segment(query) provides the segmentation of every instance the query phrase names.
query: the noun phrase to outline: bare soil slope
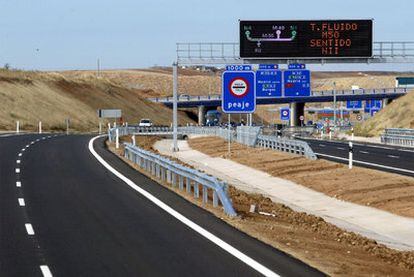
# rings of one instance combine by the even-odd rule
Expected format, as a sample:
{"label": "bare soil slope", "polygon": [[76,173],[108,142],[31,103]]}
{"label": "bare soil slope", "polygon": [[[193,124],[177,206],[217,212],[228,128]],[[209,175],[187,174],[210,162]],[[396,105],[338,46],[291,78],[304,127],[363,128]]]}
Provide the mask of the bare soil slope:
{"label": "bare soil slope", "polygon": [[[71,128],[80,131],[87,131],[96,130],[98,125],[97,109],[110,108],[117,108],[122,109],[124,122],[136,123],[142,118],[150,118],[157,124],[170,125],[172,114],[171,110],[163,106],[147,101],[143,95],[144,91],[128,89],[103,78],[96,78],[92,76],[83,78],[65,77],[57,73],[47,73],[0,70],[0,129],[10,130],[15,128],[15,121],[20,120],[23,129],[35,129],[38,121],[42,121],[45,130],[65,130],[65,119],[70,118]],[[192,121],[185,114],[181,114],[180,119],[182,124]]]}
{"label": "bare soil slope", "polygon": [[395,100],[390,104],[380,111],[373,117],[369,119],[361,124],[356,126],[355,130],[357,134],[365,136],[377,136],[384,132],[384,128],[414,128],[414,91],[411,91],[406,95]]}

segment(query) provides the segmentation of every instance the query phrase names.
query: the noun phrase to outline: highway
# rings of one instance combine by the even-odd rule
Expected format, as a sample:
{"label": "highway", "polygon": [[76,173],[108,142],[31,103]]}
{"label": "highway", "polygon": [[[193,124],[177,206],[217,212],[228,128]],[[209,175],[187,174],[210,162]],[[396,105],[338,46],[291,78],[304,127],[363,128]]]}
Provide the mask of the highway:
{"label": "highway", "polygon": [[[355,165],[376,169],[388,172],[396,173],[414,177],[414,149],[410,149],[396,146],[369,144],[357,142],[353,142],[353,157]],[[310,139],[304,139],[311,147],[318,157],[339,162],[348,163],[349,151],[349,143],[347,142],[334,141]]]}
{"label": "highway", "polygon": [[[270,276],[322,276],[322,273],[294,258],[238,231],[213,215],[194,205],[136,171],[105,149],[102,137],[92,145],[95,152],[117,171],[130,180],[145,193],[137,192],[101,164],[88,148],[92,136],[82,135],[59,136],[35,135],[0,137],[0,276],[259,276],[263,274]],[[150,194],[155,200],[151,200],[144,193]],[[167,212],[162,206],[168,206],[171,211]]]}

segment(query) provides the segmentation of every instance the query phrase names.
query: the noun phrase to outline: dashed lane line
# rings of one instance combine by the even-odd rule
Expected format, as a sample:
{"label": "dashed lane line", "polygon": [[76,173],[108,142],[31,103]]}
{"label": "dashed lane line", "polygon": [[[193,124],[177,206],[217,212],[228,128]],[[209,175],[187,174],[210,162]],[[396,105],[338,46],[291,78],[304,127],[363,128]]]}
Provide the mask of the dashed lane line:
{"label": "dashed lane line", "polygon": [[46,265],[42,265],[41,264],[40,269],[43,275],[43,277],[53,277],[53,276],[48,266]]}
{"label": "dashed lane line", "polygon": [[21,182],[20,181],[16,181],[16,187],[21,187]]}
{"label": "dashed lane line", "polygon": [[25,226],[26,230],[29,236],[30,235],[34,235],[35,233],[33,228],[31,224],[30,223],[26,223]]}
{"label": "dashed lane line", "polygon": [[24,198],[18,198],[18,202],[20,206],[24,207],[25,206],[25,202]]}
{"label": "dashed lane line", "polygon": [[397,158],[400,158],[400,156],[392,155],[387,155],[387,157],[399,159]]}
{"label": "dashed lane line", "polygon": [[19,159],[15,161],[17,162],[15,163],[20,164],[21,162],[21,160]]}
{"label": "dashed lane line", "polygon": [[16,168],[15,171],[15,173],[20,173],[20,168]]}

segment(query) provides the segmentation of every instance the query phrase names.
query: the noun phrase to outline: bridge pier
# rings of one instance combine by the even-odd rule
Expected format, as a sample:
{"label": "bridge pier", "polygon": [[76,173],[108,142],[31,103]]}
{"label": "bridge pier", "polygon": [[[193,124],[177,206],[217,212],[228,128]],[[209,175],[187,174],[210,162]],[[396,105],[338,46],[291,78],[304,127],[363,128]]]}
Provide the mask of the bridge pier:
{"label": "bridge pier", "polygon": [[292,102],[291,104],[290,102],[290,111],[291,115],[290,116],[290,125],[291,127],[300,126],[300,116],[304,116],[304,111],[305,103]]}
{"label": "bridge pier", "polygon": [[206,108],[204,105],[200,105],[199,107],[198,105],[198,125],[202,126],[203,125],[205,124]]}

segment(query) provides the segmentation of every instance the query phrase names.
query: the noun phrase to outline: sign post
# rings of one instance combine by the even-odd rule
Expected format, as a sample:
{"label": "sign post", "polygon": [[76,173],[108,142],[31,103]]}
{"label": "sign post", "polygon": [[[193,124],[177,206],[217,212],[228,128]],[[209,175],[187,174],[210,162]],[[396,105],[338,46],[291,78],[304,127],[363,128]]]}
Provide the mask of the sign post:
{"label": "sign post", "polygon": [[241,113],[252,114],[256,108],[256,86],[255,73],[251,70],[251,66],[247,65],[231,65],[226,67],[226,71],[223,72],[222,77],[222,111],[228,114],[228,153],[230,156],[231,130],[231,114],[236,113],[243,114]]}

